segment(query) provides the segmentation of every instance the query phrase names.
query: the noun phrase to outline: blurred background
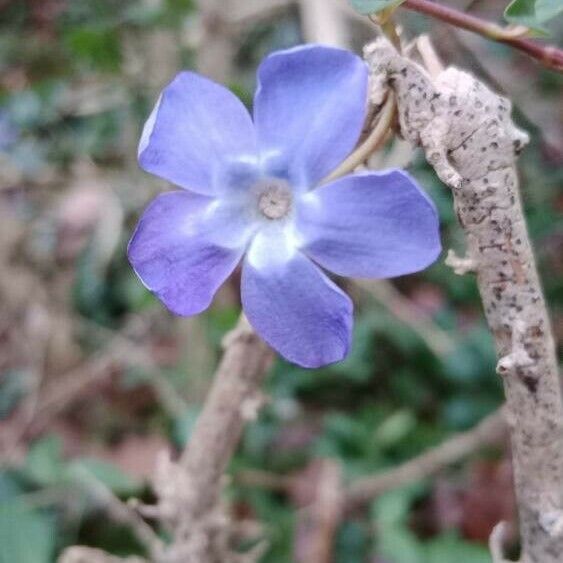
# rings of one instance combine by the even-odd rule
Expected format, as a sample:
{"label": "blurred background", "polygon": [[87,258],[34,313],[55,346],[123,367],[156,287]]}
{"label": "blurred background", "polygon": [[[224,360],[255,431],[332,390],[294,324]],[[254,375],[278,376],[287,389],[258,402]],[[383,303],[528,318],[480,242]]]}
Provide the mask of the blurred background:
{"label": "blurred background", "polygon": [[[174,318],[137,280],[126,260],[125,247],[144,205],[168,186],[137,169],[136,147],[142,126],[161,88],[182,68],[194,68],[226,84],[251,106],[257,63],[270,51],[310,41],[338,44],[359,51],[377,30],[370,21],[355,14],[344,0],[120,0],[0,0],[0,563],[49,563],[68,545],[86,544],[120,555],[143,553],[129,529],[115,519],[101,491],[153,501],[148,481],[160,450],[183,448],[197,416],[219,356],[221,339],[240,314],[237,274],[221,289],[209,311],[194,318]],[[320,531],[312,518],[325,476],[340,472],[347,481],[387,469],[474,425],[502,403],[502,386],[494,371],[495,357],[473,278],[455,276],[441,261],[421,274],[386,282],[364,283],[342,280],[357,305],[353,351],[344,363],[309,372],[277,360],[267,381],[268,403],[256,422],[249,426],[232,464],[228,494],[243,543],[265,537],[270,544],[263,562],[312,562],[308,554]],[[332,554],[319,561],[342,563],[438,563],[491,561],[485,544],[494,523],[515,518],[508,445],[501,439],[438,475],[366,500],[363,505],[331,523],[328,531]],[[396,17],[408,39],[427,31],[445,62],[465,67],[514,100],[516,122],[531,133],[532,142],[520,159],[524,203],[557,337],[563,333],[563,190],[563,79],[507,48],[400,9]],[[396,141],[375,157],[374,166],[406,165],[440,208],[444,248],[463,249],[463,237],[455,221],[450,196],[420,156]],[[506,1],[455,0],[447,4],[500,22]],[[561,42],[563,23],[560,18],[552,24],[550,42]]]}

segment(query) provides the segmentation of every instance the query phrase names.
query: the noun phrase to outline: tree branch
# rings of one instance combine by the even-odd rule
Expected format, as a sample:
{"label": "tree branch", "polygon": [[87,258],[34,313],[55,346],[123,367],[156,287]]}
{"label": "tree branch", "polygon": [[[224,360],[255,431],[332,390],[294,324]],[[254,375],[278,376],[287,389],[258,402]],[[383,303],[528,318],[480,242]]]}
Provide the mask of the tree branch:
{"label": "tree branch", "polygon": [[552,334],[519,197],[515,159],[527,142],[527,135],[515,128],[510,116],[511,106],[509,101],[495,94],[469,74],[450,67],[433,80],[415,63],[399,55],[385,39],[366,47],[366,57],[371,70],[373,103],[377,103],[384,94],[385,86],[393,88],[398,100],[399,120],[402,135],[416,145],[421,145],[440,179],[452,188],[456,212],[466,236],[467,254],[462,260],[450,254],[448,261],[460,274],[475,270],[488,324],[495,340],[498,357],[497,372],[503,377],[511,437],[522,543],[522,562],[558,563],[563,549],[563,538],[560,532],[563,525],[563,402]]}
{"label": "tree branch", "polygon": [[220,497],[223,486],[223,474],[238,443],[245,423],[255,417],[263,401],[259,388],[272,361],[273,353],[258,337],[243,316],[238,325],[225,339],[225,350],[223,358],[214,377],[213,384],[186,448],[177,464],[164,457],[160,459],[153,487],[159,499],[157,507],[152,507],[152,515],[165,524],[171,533],[172,542],[158,562],[163,563],[225,563],[237,560],[237,555],[231,552],[229,543],[230,537],[229,523],[221,505]]}
{"label": "tree branch", "polygon": [[347,492],[346,501],[348,508],[364,503],[383,493],[432,476],[450,465],[455,463],[472,454],[484,446],[497,444],[505,433],[506,425],[503,412],[499,410],[485,418],[475,427],[465,432],[457,434],[437,446],[406,462],[381,473],[359,479],[350,486]]}
{"label": "tree branch", "polygon": [[422,315],[417,315],[413,308],[413,303],[407,298],[390,282],[386,280],[362,280],[358,279],[354,282],[373,297],[396,318],[414,331],[432,352],[436,357],[441,357],[450,353],[454,350],[457,344],[455,338],[430,319],[426,318]]}
{"label": "tree branch", "polygon": [[429,0],[406,0],[402,5],[402,7],[434,18],[457,27],[473,32],[495,41],[506,44],[525,53],[539,62],[546,67],[556,71],[563,72],[563,50],[551,45],[543,45],[535,41],[520,37],[510,28],[504,28],[496,24],[444,5],[439,4]]}
{"label": "tree branch", "polygon": [[[504,412],[500,409],[485,418],[473,428],[467,431],[455,434],[442,443],[395,467],[392,467],[377,474],[359,478],[342,491],[344,509],[350,511],[362,504],[369,502],[375,497],[391,490],[428,478],[486,447],[500,444],[508,431]],[[299,477],[278,475],[257,470],[244,470],[234,476],[236,483],[244,487],[263,488],[278,493],[288,493],[297,486]]]}
{"label": "tree branch", "polygon": [[76,478],[82,483],[89,495],[93,497],[94,503],[103,506],[113,520],[129,527],[139,542],[145,549],[150,556],[152,560],[158,560],[163,548],[163,544],[157,535],[153,530],[133,508],[117,498],[109,488],[86,469],[81,468],[74,471]]}
{"label": "tree branch", "polygon": [[260,386],[273,358],[273,352],[253,331],[245,317],[241,317],[238,326],[225,338],[225,353],[214,377],[214,383],[192,434],[190,441],[181,458],[181,465],[191,477],[192,485],[197,485],[198,494],[191,508],[195,517],[201,511],[216,503],[218,496],[217,486],[238,442],[245,422],[254,419],[263,401]]}

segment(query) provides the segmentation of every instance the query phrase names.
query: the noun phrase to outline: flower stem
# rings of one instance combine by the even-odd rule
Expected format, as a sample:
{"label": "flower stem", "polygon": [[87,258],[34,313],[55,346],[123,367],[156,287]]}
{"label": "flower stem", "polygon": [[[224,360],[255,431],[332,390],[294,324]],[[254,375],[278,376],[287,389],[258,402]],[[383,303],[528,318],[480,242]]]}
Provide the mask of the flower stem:
{"label": "flower stem", "polygon": [[382,145],[385,140],[395,115],[396,108],[395,97],[393,93],[389,92],[381,110],[379,113],[379,117],[376,125],[368,136],[333,172],[323,179],[322,184],[333,181],[351,172],[368,159],[370,155],[378,149]]}
{"label": "flower stem", "polygon": [[489,39],[506,44],[525,53],[550,69],[563,72],[563,50],[551,45],[543,45],[535,41],[522,38],[522,26],[503,27],[496,24],[429,0],[406,0],[401,6],[407,9],[430,16],[444,22],[481,35]]}

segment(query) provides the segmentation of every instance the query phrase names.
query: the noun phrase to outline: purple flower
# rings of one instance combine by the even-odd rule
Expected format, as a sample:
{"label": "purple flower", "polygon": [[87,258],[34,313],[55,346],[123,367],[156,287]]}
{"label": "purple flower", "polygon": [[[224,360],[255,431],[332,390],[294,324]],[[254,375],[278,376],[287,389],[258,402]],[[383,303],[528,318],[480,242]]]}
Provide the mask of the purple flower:
{"label": "purple flower", "polygon": [[185,189],[158,196],[145,211],[128,248],[129,260],[142,281],[174,314],[193,315],[206,309],[220,286],[243,259],[241,289],[244,312],[255,330],[286,359],[305,367],[316,367],[343,359],[351,343],[352,300],[323,273],[321,267],[343,276],[383,279],[422,270],[436,259],[441,250],[436,209],[410,176],[398,170],[352,174],[313,190],[354,148],[364,123],[367,95],[367,68],[361,59],[348,51],[318,46],[303,46],[269,55],[259,68],[253,120],[239,100],[225,88],[197,74],[183,71],[165,88],[145,126],[139,146],[139,160],[142,168]]}

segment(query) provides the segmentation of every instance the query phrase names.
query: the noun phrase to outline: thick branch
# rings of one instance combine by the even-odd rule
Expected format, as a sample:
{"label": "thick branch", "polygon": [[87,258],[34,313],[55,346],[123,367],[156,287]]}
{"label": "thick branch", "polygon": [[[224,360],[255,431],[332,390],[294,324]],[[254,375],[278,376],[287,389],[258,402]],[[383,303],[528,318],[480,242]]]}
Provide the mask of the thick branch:
{"label": "thick branch", "polygon": [[[229,521],[220,500],[223,484],[223,475],[238,443],[246,422],[254,418],[263,402],[260,387],[273,358],[273,352],[256,335],[243,316],[237,326],[224,340],[225,352],[214,377],[213,384],[186,448],[178,463],[172,461],[164,454],[157,462],[157,470],[154,480],[154,488],[158,498],[158,505],[146,507],[135,501],[131,506],[124,505],[97,484],[90,482],[90,488],[104,503],[114,518],[130,525],[139,539],[147,548],[154,563],[254,563],[259,556],[260,550],[241,555],[232,551],[230,541],[232,535]],[[115,563],[129,561],[114,557],[101,551],[82,547],[75,547],[65,550],[60,563]],[[167,545],[162,544],[141,517],[136,514],[135,510],[167,527],[173,541]],[[142,562],[144,559],[131,559],[131,563]]]}
{"label": "thick branch", "polygon": [[197,492],[190,509],[195,517],[217,502],[219,490],[218,485],[237,444],[245,423],[254,419],[263,401],[260,386],[271,363],[273,355],[268,346],[259,339],[243,316],[236,329],[227,336],[224,356],[216,372],[213,385],[193,432],[189,443],[181,459],[181,463]]}
{"label": "thick branch", "polygon": [[380,40],[366,48],[366,56],[372,72],[372,94],[374,104],[383,96],[386,85],[393,88],[397,97],[401,133],[414,144],[421,145],[440,179],[452,188],[456,213],[466,235],[467,255],[460,259],[451,254],[447,261],[459,273],[475,271],[489,326],[494,337],[499,359],[496,371],[503,376],[511,438],[522,542],[522,563],[558,563],[563,552],[563,470],[563,403],[552,334],[519,197],[515,158],[527,142],[527,136],[516,128],[511,121],[509,101],[495,94],[469,74],[450,67],[433,81],[421,67],[399,55],[387,41]]}
{"label": "thick branch", "polygon": [[223,486],[223,475],[238,443],[245,423],[254,418],[263,402],[260,386],[270,365],[273,355],[269,347],[258,338],[243,316],[237,327],[226,338],[224,355],[215,375],[212,387],[191,436],[187,447],[178,463],[174,463],[165,458],[161,459],[154,484],[160,502],[152,514],[166,524],[170,531],[173,541],[159,561],[163,563],[227,563],[238,559],[231,553],[229,543],[229,523],[219,500]]}
{"label": "thick branch", "polygon": [[478,34],[492,40],[506,44],[525,53],[547,67],[563,73],[563,50],[551,45],[543,45],[538,42],[516,36],[511,30],[469,14],[444,5],[439,4],[429,0],[406,0],[402,6],[413,11],[418,12],[455,26]]}

